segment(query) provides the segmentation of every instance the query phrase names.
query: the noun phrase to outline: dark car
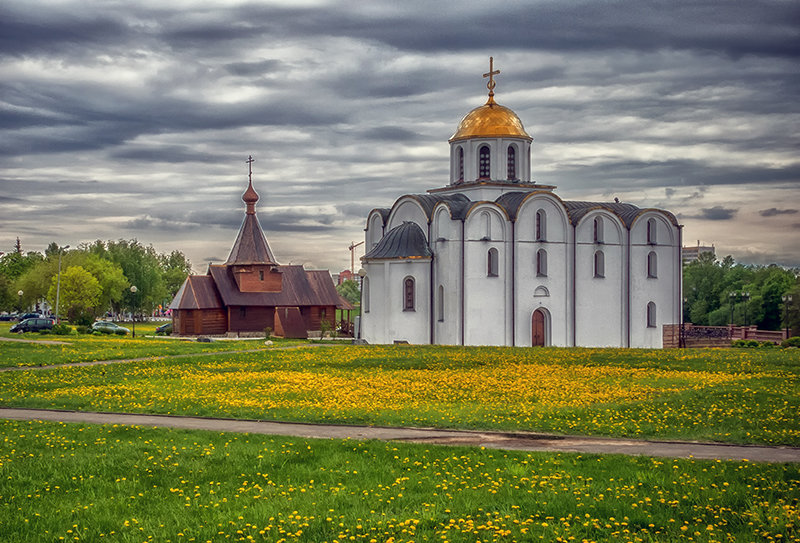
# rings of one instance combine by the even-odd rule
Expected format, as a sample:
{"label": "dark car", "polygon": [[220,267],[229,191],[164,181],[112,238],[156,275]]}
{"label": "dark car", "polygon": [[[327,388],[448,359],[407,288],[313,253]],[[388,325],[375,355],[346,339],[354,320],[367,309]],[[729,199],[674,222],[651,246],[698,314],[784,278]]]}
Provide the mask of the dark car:
{"label": "dark car", "polygon": [[172,334],[173,329],[173,325],[172,322],[169,322],[157,327],[155,330],[157,334],[161,334],[168,335]]}
{"label": "dark car", "polygon": [[19,315],[18,319],[20,322],[26,319],[42,318],[42,315],[38,313],[26,313],[24,314]]}
{"label": "dark car", "polygon": [[16,333],[39,331],[52,329],[54,324],[54,320],[49,318],[28,318],[16,324],[10,328],[10,332],[18,332]]}
{"label": "dark car", "polygon": [[18,320],[18,316],[14,313],[9,313],[11,314],[4,314],[0,315],[0,321],[14,321]]}

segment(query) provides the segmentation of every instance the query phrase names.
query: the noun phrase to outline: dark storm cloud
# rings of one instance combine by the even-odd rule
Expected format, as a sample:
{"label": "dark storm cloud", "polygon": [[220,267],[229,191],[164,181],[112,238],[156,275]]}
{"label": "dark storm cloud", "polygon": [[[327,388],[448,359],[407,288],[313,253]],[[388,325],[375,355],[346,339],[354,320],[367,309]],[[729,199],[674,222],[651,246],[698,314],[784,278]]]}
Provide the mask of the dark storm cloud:
{"label": "dark storm cloud", "polygon": [[396,142],[411,142],[419,139],[419,135],[412,131],[401,127],[393,126],[383,126],[363,131],[359,135],[366,140],[370,140]]}
{"label": "dark storm cloud", "polygon": [[700,209],[700,214],[694,215],[679,214],[678,217],[682,219],[684,218],[688,218],[712,221],[727,221],[732,220],[738,211],[738,209],[732,209],[721,206],[715,206],[713,207]]}
{"label": "dark storm cloud", "polygon": [[794,214],[798,213],[798,209],[778,209],[773,207],[768,209],[760,210],[759,215],[763,217],[771,217],[781,215],[790,214]]}
{"label": "dark storm cloud", "polygon": [[273,59],[269,59],[256,62],[241,62],[231,63],[224,66],[225,70],[234,75],[248,77],[267,74],[280,71],[284,63],[279,60]]}

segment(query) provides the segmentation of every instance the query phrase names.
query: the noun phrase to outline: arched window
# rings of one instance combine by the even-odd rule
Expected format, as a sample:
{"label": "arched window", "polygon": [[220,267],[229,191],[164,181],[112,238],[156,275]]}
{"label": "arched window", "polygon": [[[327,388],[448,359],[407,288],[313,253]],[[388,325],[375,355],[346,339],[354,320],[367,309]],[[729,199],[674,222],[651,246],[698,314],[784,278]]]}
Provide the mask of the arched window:
{"label": "arched window", "polygon": [[415,311],[415,282],[413,277],[405,277],[403,284],[403,311]]}
{"label": "arched window", "polygon": [[498,275],[499,264],[498,259],[498,252],[496,248],[492,248],[488,250],[487,261],[487,277],[497,277]]}
{"label": "arched window", "polygon": [[514,145],[509,145],[507,152],[507,180],[514,180],[517,178],[516,171],[516,149]]}
{"label": "arched window", "polygon": [[438,288],[438,296],[437,305],[438,321],[443,323],[444,319],[444,289],[441,284]]}
{"label": "arched window", "polygon": [[370,308],[370,301],[369,278],[365,276],[362,280],[362,301],[363,309],[364,313],[368,313]]}
{"label": "arched window", "polygon": [[647,244],[657,244],[657,238],[656,231],[657,233],[656,223],[655,219],[647,219]]}
{"label": "arched window", "polygon": [[491,240],[491,217],[489,212],[485,211],[481,213],[481,219],[483,223],[484,227],[484,235],[483,240]]}
{"label": "arched window", "polygon": [[594,254],[594,278],[604,278],[605,276],[604,255],[603,251],[597,250]]}
{"label": "arched window", "polygon": [[458,175],[457,182],[462,183],[464,180],[464,152],[463,147],[459,147],[458,156]]}
{"label": "arched window", "polygon": [[491,175],[491,169],[490,150],[489,146],[485,145],[479,148],[479,179],[489,179]]}
{"label": "arched window", "polygon": [[593,227],[593,239],[595,243],[604,243],[603,221],[602,217],[595,217]]}
{"label": "arched window", "polygon": [[543,249],[539,249],[536,254],[536,272],[538,277],[547,277],[547,252]]}
{"label": "arched window", "polygon": [[657,255],[655,251],[650,251],[647,257],[647,277],[652,278],[657,278]]}
{"label": "arched window", "polygon": [[535,222],[535,241],[546,241],[546,214],[543,209],[539,209],[536,213]]}
{"label": "arched window", "polygon": [[647,305],[647,328],[656,328],[656,307],[655,303],[651,301]]}

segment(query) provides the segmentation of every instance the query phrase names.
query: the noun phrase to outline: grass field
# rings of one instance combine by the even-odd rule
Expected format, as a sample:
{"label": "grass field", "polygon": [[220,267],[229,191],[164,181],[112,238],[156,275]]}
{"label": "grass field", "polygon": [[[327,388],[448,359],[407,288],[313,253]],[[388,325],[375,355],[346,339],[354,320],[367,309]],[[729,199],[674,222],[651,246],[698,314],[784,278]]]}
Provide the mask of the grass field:
{"label": "grass field", "polygon": [[[61,408],[85,410],[161,413],[302,421],[524,430],[560,433],[800,445],[800,353],[796,350],[764,349],[686,350],[552,349],[430,347],[398,346],[336,346],[176,359],[162,359],[121,365],[0,373],[0,404],[8,406]],[[5,354],[8,345],[0,344],[0,355]]]}
{"label": "grass field", "polygon": [[3,421],[0,447],[0,540],[17,542],[88,541],[157,542],[200,541],[416,542],[537,541],[688,541],[707,542],[798,541],[800,474],[798,466],[564,454],[525,453],[391,443],[293,439],[278,437],[125,427]]}
{"label": "grass field", "polygon": [[[14,342],[0,342],[0,367],[36,366],[102,360],[112,360],[182,354],[261,349],[268,349],[263,340],[253,340],[218,341],[207,343],[178,340],[155,336],[155,327],[161,323],[137,323],[136,330],[137,336],[91,335],[86,334],[63,336],[37,333],[13,334],[8,331],[12,323],[2,322],[0,326],[0,337],[29,340],[60,341],[67,345],[26,344]],[[304,343],[300,341],[272,339],[276,346],[284,346]],[[130,329],[131,323],[121,323]]]}

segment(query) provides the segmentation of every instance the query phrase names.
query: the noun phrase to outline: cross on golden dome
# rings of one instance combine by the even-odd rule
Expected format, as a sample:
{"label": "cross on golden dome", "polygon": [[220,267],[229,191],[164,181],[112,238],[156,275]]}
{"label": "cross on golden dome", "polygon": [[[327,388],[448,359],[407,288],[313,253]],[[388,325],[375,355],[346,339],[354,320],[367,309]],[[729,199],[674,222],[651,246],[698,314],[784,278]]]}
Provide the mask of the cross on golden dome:
{"label": "cross on golden dome", "polygon": [[483,74],[484,78],[488,77],[489,79],[487,86],[489,90],[489,96],[490,98],[494,96],[494,90],[496,83],[493,78],[493,76],[499,74],[501,70],[493,70],[493,57],[490,57],[490,68],[489,72]]}

